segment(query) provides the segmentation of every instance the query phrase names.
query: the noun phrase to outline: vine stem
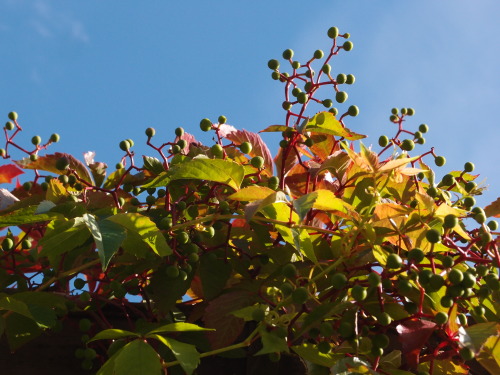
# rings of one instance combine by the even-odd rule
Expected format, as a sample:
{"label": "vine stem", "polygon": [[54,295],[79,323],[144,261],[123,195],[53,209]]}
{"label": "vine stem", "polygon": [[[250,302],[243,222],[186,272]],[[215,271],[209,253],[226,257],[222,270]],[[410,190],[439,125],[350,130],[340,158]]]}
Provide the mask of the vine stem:
{"label": "vine stem", "polygon": [[[199,354],[201,359],[202,358],[223,353],[235,349],[246,347],[250,345],[259,331],[260,327],[259,325],[247,338],[247,339],[239,343],[235,344],[225,347]],[[180,361],[176,360],[177,361],[167,362],[162,365],[163,368],[166,368],[181,364]]]}

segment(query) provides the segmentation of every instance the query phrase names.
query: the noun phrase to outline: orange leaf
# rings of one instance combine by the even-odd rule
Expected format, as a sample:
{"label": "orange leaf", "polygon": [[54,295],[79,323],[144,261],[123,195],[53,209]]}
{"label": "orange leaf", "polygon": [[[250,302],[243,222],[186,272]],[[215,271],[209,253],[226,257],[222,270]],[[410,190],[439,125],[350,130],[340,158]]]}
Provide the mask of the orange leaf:
{"label": "orange leaf", "polygon": [[12,179],[21,174],[24,173],[22,170],[15,165],[11,164],[9,164],[7,165],[0,166],[0,183],[9,183],[13,180]]}

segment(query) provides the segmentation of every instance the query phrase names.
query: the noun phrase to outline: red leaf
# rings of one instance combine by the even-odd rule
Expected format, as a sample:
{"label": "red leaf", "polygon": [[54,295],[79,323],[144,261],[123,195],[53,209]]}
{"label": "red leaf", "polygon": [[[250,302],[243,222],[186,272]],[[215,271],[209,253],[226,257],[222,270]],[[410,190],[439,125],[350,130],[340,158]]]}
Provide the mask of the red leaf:
{"label": "red leaf", "polygon": [[88,170],[86,166],[81,162],[77,159],[71,155],[66,153],[56,153],[52,154],[43,156],[39,156],[36,161],[31,161],[28,157],[18,161],[14,161],[18,166],[24,169],[37,169],[46,171],[54,173],[58,175],[62,172],[56,168],[56,161],[64,156],[68,159],[70,168],[75,170],[79,177],[90,183],[93,181]]}
{"label": "red leaf", "polygon": [[249,142],[252,146],[252,151],[248,154],[253,157],[256,156],[260,156],[264,159],[264,163],[265,169],[263,173],[267,174],[269,176],[273,176],[273,163],[271,154],[267,146],[263,141],[261,137],[256,133],[251,132],[244,130],[238,130],[232,126],[227,124],[219,125],[219,134],[225,138],[233,142],[234,144],[239,145],[244,142]]}
{"label": "red leaf", "polygon": [[239,337],[243,330],[245,324],[244,320],[231,314],[234,311],[251,305],[252,301],[251,295],[243,291],[234,291],[222,295],[210,301],[204,315],[203,320],[208,328],[215,328],[216,331],[208,333],[208,337],[213,349],[218,349],[230,345]]}
{"label": "red leaf", "polygon": [[402,346],[402,351],[408,365],[412,368],[416,368],[419,362],[420,351],[425,345],[435,328],[436,324],[430,321],[424,320],[408,320],[398,325],[396,329],[399,334],[398,338]]}
{"label": "red leaf", "polygon": [[6,165],[0,166],[0,183],[9,183],[13,180],[12,179],[19,175],[25,173],[19,168],[13,164],[10,164]]}

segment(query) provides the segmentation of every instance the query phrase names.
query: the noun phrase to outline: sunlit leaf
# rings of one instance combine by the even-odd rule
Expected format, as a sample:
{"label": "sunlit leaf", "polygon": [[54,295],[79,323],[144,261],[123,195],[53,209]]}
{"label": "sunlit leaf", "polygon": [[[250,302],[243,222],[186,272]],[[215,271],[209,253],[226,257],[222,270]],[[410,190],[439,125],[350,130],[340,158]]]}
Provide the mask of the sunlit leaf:
{"label": "sunlit leaf", "polygon": [[198,366],[200,362],[200,355],[195,346],[191,344],[184,343],[168,337],[161,336],[157,334],[152,334],[151,337],[156,339],[161,342],[169,348],[172,352],[183,369],[187,375],[191,375]]}
{"label": "sunlit leaf", "polygon": [[488,205],[484,208],[485,214],[489,217],[500,217],[500,197],[495,200],[495,201]]}
{"label": "sunlit leaf", "polygon": [[358,140],[367,137],[364,135],[358,134],[343,126],[335,117],[331,112],[320,112],[308,121],[306,125],[302,131],[303,133],[309,131],[317,133],[331,134],[339,137],[343,137],[349,140]]}
{"label": "sunlit leaf", "polygon": [[114,369],[116,375],[135,375],[139,374],[150,375],[160,375],[162,368],[159,355],[156,352],[148,343],[138,339],[131,342],[124,346],[115,360]]}
{"label": "sunlit leaf", "polygon": [[8,165],[4,165],[0,166],[0,183],[11,183],[13,178],[14,178],[19,175],[24,173],[20,168],[13,164],[6,164]]}
{"label": "sunlit leaf", "polygon": [[195,324],[183,322],[179,322],[177,323],[173,323],[161,326],[152,330],[147,333],[147,335],[154,334],[166,333],[171,332],[188,332],[209,331],[213,331],[213,329],[204,328],[199,326]]}
{"label": "sunlit leaf", "polygon": [[263,186],[253,185],[244,188],[234,193],[227,198],[230,199],[240,201],[246,201],[250,202],[267,198],[267,197],[272,194],[276,192],[270,188]]}
{"label": "sunlit leaf", "polygon": [[87,342],[97,341],[95,340],[111,339],[115,340],[118,339],[130,337],[138,337],[140,336],[136,333],[129,331],[118,329],[107,329],[97,333],[94,337],[93,337]]}

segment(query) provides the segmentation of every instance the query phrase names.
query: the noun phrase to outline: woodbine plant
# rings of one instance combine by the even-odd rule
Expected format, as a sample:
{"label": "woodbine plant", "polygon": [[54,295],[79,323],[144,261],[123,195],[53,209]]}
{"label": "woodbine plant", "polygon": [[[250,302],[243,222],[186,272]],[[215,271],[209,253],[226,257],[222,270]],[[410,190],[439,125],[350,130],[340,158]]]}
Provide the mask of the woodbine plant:
{"label": "woodbine plant", "polygon": [[[205,145],[179,127],[172,141],[156,140],[154,128],[146,129],[145,142],[153,156],[138,156],[132,139],[122,140],[120,160],[112,171],[89,151],[82,162],[68,153],[47,153],[60,136],[53,134],[45,144],[35,135],[29,148],[15,142],[23,123],[14,111],[5,126],[5,148],[1,149],[0,183],[9,183],[22,173],[32,176],[11,190],[1,189],[0,332],[13,355],[31,342],[76,326],[78,346],[72,349],[72,361],[84,370],[102,375],[215,374],[293,373],[302,374],[500,374],[499,296],[499,235],[497,222],[487,218],[500,216],[500,199],[483,209],[474,202],[483,189],[475,183],[474,165],[468,161],[462,170],[449,172],[439,180],[432,168],[444,166],[446,159],[424,145],[428,125],[411,125],[413,108],[392,109],[387,125],[392,136],[382,135],[373,147],[347,127],[350,118],[359,114],[357,105],[346,106],[348,87],[356,82],[352,74],[332,74],[331,60],[354,47],[348,35],[333,27],[327,31],[332,43],[330,51],[316,50],[308,61],[297,62],[291,49],[283,51],[283,61],[269,60],[273,79],[284,86],[284,124],[268,126],[260,132],[278,132],[282,137],[275,158],[259,134],[233,127],[221,115],[216,122],[203,118],[200,129],[213,135],[213,144]],[[33,359],[34,370],[40,361]]]}

